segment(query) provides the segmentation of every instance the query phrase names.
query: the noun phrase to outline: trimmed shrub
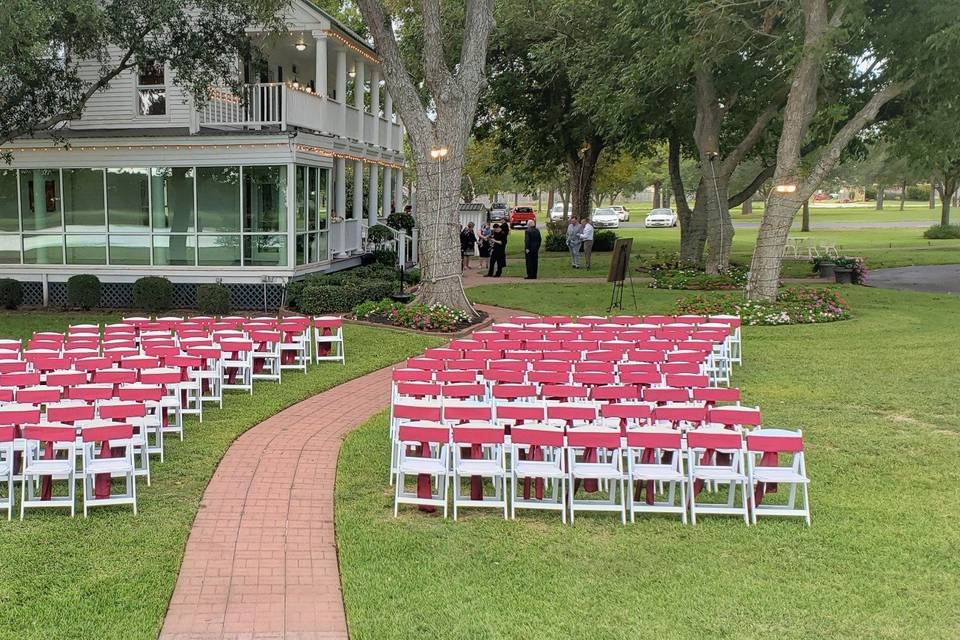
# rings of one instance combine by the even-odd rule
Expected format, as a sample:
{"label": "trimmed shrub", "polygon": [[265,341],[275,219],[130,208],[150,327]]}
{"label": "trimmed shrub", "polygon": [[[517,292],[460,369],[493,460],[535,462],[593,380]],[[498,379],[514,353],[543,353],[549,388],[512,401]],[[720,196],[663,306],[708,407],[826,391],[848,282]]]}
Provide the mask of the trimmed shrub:
{"label": "trimmed shrub", "polygon": [[675,269],[657,269],[650,272],[654,280],[649,286],[656,289],[720,290],[741,289],[747,284],[747,268],[741,265],[731,264],[729,269],[725,272],[717,274],[707,274],[702,270],[685,268]]}
{"label": "trimmed shrub", "polygon": [[605,230],[603,231],[596,231],[594,234],[594,238],[593,251],[598,252],[612,251],[617,238],[616,233],[612,231]]}
{"label": "trimmed shrub", "polygon": [[167,278],[152,276],[139,278],[135,281],[132,295],[134,307],[148,311],[164,311],[170,309],[172,305],[174,290],[173,284]]}
{"label": "trimmed shrub", "polygon": [[350,312],[353,308],[364,302],[372,300],[379,300],[389,297],[397,288],[397,284],[393,281],[379,280],[371,280],[363,282],[349,282],[339,285],[326,283],[321,278],[306,284],[300,293],[298,299],[298,307],[301,312],[309,314],[336,313]]}
{"label": "trimmed shrub", "polygon": [[393,232],[386,226],[382,224],[376,224],[368,229],[367,238],[369,242],[378,243],[386,242],[393,239]]}
{"label": "trimmed shrub", "polygon": [[545,242],[545,252],[564,252],[568,251],[568,247],[565,235],[559,235],[551,233],[547,234]]}
{"label": "trimmed shrub", "polygon": [[402,212],[403,211],[391,213],[387,218],[386,223],[390,228],[403,230],[408,234],[410,234],[415,225],[415,219],[410,213]]}
{"label": "trimmed shrub", "polygon": [[923,232],[923,237],[927,239],[960,239],[960,225],[934,225]]}
{"label": "trimmed shrub", "polygon": [[907,199],[914,201],[929,201],[931,185],[912,185],[907,187]]}
{"label": "trimmed shrub", "polygon": [[23,288],[21,283],[15,279],[4,278],[0,280],[0,307],[12,310],[17,308],[23,303]]}
{"label": "trimmed shrub", "polygon": [[396,251],[389,249],[381,248],[373,251],[375,265],[394,266],[397,264],[398,257]]}
{"label": "trimmed shrub", "polygon": [[95,275],[83,274],[79,274],[70,277],[67,281],[67,302],[70,307],[79,308],[83,310],[88,310],[99,305],[101,296],[101,283]]}
{"label": "trimmed shrub", "polygon": [[196,294],[196,305],[199,311],[208,315],[221,315],[228,314],[231,309],[231,297],[229,288],[221,284],[202,284],[197,287]]}

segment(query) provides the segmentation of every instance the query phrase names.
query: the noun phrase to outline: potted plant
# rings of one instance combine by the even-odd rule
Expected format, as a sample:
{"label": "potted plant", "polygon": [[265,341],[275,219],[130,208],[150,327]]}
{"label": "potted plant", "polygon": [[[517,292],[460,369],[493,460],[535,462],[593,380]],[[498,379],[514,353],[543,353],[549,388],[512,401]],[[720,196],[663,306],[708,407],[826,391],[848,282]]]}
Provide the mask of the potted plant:
{"label": "potted plant", "polygon": [[867,270],[864,261],[862,257],[842,257],[834,260],[835,265],[834,267],[835,281],[840,284],[864,284],[867,276]]}
{"label": "potted plant", "polygon": [[815,258],[813,264],[813,272],[819,272],[819,277],[823,279],[834,279],[834,270],[836,265],[834,260],[829,257]]}

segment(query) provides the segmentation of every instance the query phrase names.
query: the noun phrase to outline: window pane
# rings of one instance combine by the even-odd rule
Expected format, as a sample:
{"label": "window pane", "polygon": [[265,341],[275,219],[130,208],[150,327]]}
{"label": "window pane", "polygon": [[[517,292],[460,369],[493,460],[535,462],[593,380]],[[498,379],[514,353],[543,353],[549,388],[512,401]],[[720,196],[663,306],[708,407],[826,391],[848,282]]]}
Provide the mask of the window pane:
{"label": "window pane", "polygon": [[319,169],[315,167],[308,167],[309,177],[309,182],[307,195],[308,201],[309,225],[309,230],[316,230],[318,218],[318,204],[319,182],[320,176]]}
{"label": "window pane", "polygon": [[138,85],[164,85],[164,65],[154,60],[147,60],[139,65],[138,76]]}
{"label": "window pane", "polygon": [[306,264],[308,258],[307,251],[309,236],[305,234],[300,234],[296,236],[296,265],[302,265]]}
{"label": "window pane", "polygon": [[154,265],[183,265],[192,266],[196,264],[196,241],[193,235],[164,235],[153,236],[153,243]]}
{"label": "window pane", "polygon": [[60,174],[58,169],[29,169],[20,171],[21,205],[22,222],[24,230],[36,230],[57,231],[61,230],[60,199]]}
{"label": "window pane", "polygon": [[310,262],[313,263],[327,261],[328,259],[327,246],[327,232],[319,232],[310,235]]}
{"label": "window pane", "polygon": [[287,266],[287,235],[257,235],[257,236],[244,236],[244,265],[263,266]]}
{"label": "window pane", "polygon": [[148,233],[149,229],[148,172],[146,168],[107,168],[106,173],[107,197],[109,231],[118,231]]}
{"label": "window pane", "polygon": [[307,167],[303,166],[296,166],[296,186],[295,190],[296,204],[296,230],[303,231],[307,229],[306,192],[307,174]]}
{"label": "window pane", "polygon": [[63,236],[58,234],[56,235],[25,235],[23,240],[24,248],[24,264],[63,264],[62,246]]}
{"label": "window pane", "polygon": [[19,235],[0,235],[0,264],[20,264],[20,239]]}
{"label": "window pane", "polygon": [[66,246],[66,263],[82,265],[86,264],[93,265],[101,265],[106,264],[106,237],[102,235],[73,235],[69,234],[65,236]]}
{"label": "window pane", "polygon": [[197,167],[197,203],[200,231],[240,231],[240,208],[239,167]]}
{"label": "window pane", "polygon": [[139,116],[161,116],[166,114],[166,93],[165,89],[139,89],[138,94]]}
{"label": "window pane", "polygon": [[[17,174],[16,170],[8,169],[0,170],[0,231],[20,231],[19,222],[17,188]],[[19,250],[17,260],[19,263]]]}
{"label": "window pane", "polygon": [[286,231],[286,166],[246,166],[243,170],[244,194],[244,231],[267,232]]}
{"label": "window pane", "polygon": [[103,231],[105,226],[104,209],[104,171],[99,169],[63,169],[63,176],[64,220],[67,231]]}
{"label": "window pane", "polygon": [[150,265],[150,234],[141,235],[111,235],[109,239],[109,257],[111,265]]}
{"label": "window pane", "polygon": [[192,168],[152,168],[151,173],[151,191],[153,226],[154,230],[184,233],[195,231],[194,200],[194,172]]}
{"label": "window pane", "polygon": [[198,241],[198,264],[204,266],[240,266],[241,237],[237,235],[225,235],[221,236],[199,236]]}

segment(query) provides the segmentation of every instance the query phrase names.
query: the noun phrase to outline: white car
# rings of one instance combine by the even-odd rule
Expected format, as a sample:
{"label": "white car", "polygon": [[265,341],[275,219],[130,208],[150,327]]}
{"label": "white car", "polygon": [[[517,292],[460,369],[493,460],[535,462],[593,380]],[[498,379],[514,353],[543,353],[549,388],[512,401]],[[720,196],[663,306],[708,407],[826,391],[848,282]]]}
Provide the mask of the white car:
{"label": "white car", "polygon": [[[562,202],[560,203],[556,203],[552,208],[549,213],[549,221],[562,221],[564,217],[564,206]],[[570,208],[570,205],[567,206]]]}
{"label": "white car", "polygon": [[614,205],[610,207],[617,212],[619,220],[622,222],[630,221],[630,215],[628,211],[623,206],[619,205]]}
{"label": "white car", "polygon": [[620,224],[620,219],[615,209],[611,208],[595,208],[591,217],[591,221],[595,229],[610,228],[619,228]]}
{"label": "white car", "polygon": [[658,208],[650,211],[645,220],[645,227],[675,227],[678,223],[678,219],[676,214],[671,208]]}

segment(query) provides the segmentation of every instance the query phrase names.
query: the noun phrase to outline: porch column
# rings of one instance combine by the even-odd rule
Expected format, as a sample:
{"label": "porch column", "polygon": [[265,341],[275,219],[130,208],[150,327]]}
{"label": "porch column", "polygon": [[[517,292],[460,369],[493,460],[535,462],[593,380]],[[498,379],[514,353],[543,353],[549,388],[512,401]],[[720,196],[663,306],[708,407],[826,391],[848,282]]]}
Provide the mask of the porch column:
{"label": "porch column", "polygon": [[393,191],[394,202],[396,211],[403,211],[403,168],[395,170],[394,174],[396,181]]}
{"label": "porch column", "polygon": [[380,127],[379,123],[380,113],[380,89],[379,85],[380,79],[380,72],[378,68],[374,67],[371,74],[371,89],[370,110],[373,117],[374,124],[372,140],[368,141],[378,146],[380,137],[379,134]]}
{"label": "porch column", "polygon": [[393,105],[393,99],[389,92],[385,92],[384,117],[387,122],[387,140],[380,140],[380,146],[392,149],[392,127]]}
{"label": "porch column", "polygon": [[[335,212],[342,221],[345,217],[345,160],[342,158],[335,158]],[[331,249],[337,257],[345,257],[344,253],[345,241],[345,222],[339,222],[332,226],[335,233],[334,242]]]}
{"label": "porch column", "polygon": [[373,226],[379,223],[378,216],[379,188],[379,169],[377,164],[369,164],[368,208],[368,222],[369,226]]}
{"label": "porch column", "polygon": [[385,217],[387,217],[391,212],[391,205],[392,199],[391,195],[392,179],[392,169],[389,167],[384,167],[383,172],[383,179],[382,210]]}
{"label": "porch column", "polygon": [[327,55],[327,37],[325,32],[319,31],[314,31],[313,35],[316,47],[314,88],[317,94],[325,99],[329,98],[328,91],[328,76],[327,72],[328,68]]}
{"label": "porch column", "polygon": [[338,126],[337,131],[338,135],[345,137],[346,131],[346,80],[347,76],[346,65],[346,50],[342,48],[337,49],[336,68],[336,96],[338,103]]}
{"label": "porch column", "polygon": [[363,196],[363,179],[364,175],[363,166],[363,162],[356,159],[353,163],[353,202],[352,219],[349,225],[348,231],[349,237],[347,250],[357,250],[362,249]]}
{"label": "porch column", "polygon": [[356,138],[359,142],[364,140],[365,108],[364,100],[365,86],[365,65],[362,58],[357,58],[355,65],[354,90],[354,106],[358,110],[357,127]]}

